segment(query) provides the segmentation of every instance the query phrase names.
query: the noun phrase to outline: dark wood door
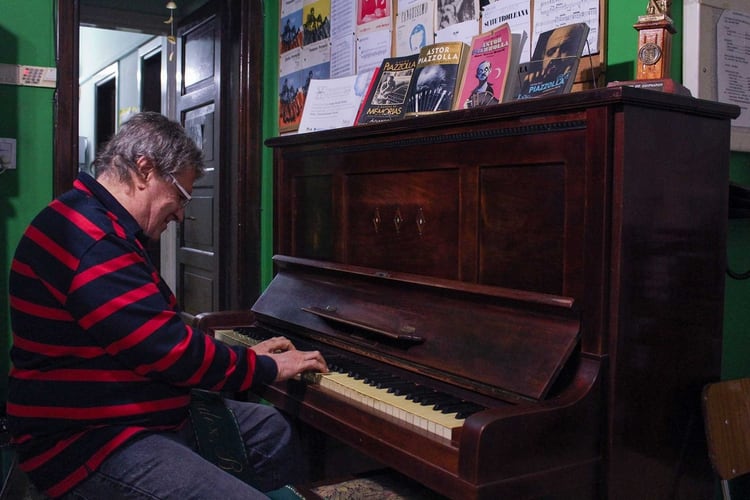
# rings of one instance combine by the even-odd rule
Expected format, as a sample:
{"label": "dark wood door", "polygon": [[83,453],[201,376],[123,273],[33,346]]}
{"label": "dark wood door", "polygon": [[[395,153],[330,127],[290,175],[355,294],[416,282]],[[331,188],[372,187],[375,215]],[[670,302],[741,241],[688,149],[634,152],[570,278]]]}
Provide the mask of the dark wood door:
{"label": "dark wood door", "polygon": [[193,186],[193,201],[186,207],[184,219],[177,230],[177,252],[176,256],[178,300],[186,313],[193,315],[204,311],[217,310],[222,304],[219,269],[221,261],[219,223],[222,218],[220,202],[223,161],[220,120],[221,56],[221,36],[219,14],[212,2],[188,22],[180,28],[175,54],[178,62],[178,71],[183,77],[177,81],[176,116],[204,153],[206,172]]}

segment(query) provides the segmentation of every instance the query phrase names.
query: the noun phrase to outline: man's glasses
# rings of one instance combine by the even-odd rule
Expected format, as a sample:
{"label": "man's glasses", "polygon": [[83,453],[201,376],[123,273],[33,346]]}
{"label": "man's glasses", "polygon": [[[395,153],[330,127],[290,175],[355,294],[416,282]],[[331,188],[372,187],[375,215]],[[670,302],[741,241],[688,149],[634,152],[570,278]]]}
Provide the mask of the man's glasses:
{"label": "man's glasses", "polygon": [[184,208],[189,204],[192,199],[192,197],[187,191],[177,180],[173,174],[169,173],[168,175],[172,182],[177,188],[180,194],[181,199],[181,206]]}

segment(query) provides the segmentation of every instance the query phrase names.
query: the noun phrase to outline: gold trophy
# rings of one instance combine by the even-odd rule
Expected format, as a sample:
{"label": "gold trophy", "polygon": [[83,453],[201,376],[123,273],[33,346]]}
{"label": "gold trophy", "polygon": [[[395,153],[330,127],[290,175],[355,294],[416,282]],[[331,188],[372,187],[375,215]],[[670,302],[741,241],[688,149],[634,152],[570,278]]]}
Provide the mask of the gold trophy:
{"label": "gold trophy", "polygon": [[637,80],[652,80],[670,78],[671,38],[676,31],[672,20],[669,16],[669,10],[672,3],[667,0],[649,0],[646,14],[638,17],[638,23],[633,26],[639,32]]}
{"label": "gold trophy", "polygon": [[626,85],[679,94],[690,95],[689,89],[675,82],[670,78],[671,46],[672,35],[676,32],[670,14],[671,0],[649,0],[646,10],[646,14],[638,17],[638,22],[633,26],[639,32],[637,58],[636,81],[612,82],[608,86]]}

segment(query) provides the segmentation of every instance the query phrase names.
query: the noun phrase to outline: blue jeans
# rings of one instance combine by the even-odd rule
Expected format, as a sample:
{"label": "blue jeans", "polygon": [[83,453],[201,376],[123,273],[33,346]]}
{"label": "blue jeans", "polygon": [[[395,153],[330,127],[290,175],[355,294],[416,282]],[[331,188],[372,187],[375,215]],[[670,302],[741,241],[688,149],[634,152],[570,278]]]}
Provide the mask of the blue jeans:
{"label": "blue jeans", "polygon": [[268,498],[260,491],[269,491],[301,480],[299,464],[301,460],[296,436],[289,422],[273,407],[251,403],[227,400],[226,404],[234,413],[246,447],[248,459],[258,481],[257,490],[204,459],[195,450],[195,440],[191,424],[177,433],[152,434],[135,441],[114,453],[88,478],[65,496],[64,500],[158,500],[170,499],[189,500],[222,500]]}

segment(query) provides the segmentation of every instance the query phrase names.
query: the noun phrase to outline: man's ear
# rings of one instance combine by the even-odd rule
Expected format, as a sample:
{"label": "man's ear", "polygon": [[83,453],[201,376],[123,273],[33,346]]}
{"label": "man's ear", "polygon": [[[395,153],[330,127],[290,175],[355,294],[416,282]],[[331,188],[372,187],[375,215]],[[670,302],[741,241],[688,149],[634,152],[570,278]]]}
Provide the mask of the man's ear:
{"label": "man's ear", "polygon": [[144,156],[140,156],[136,162],[137,169],[139,176],[145,180],[147,180],[149,176],[155,174],[155,170],[154,165],[150,158]]}
{"label": "man's ear", "polygon": [[148,187],[150,179],[155,175],[156,171],[152,161],[143,155],[136,160],[136,167],[134,175],[133,175],[136,188],[140,190],[144,190]]}

